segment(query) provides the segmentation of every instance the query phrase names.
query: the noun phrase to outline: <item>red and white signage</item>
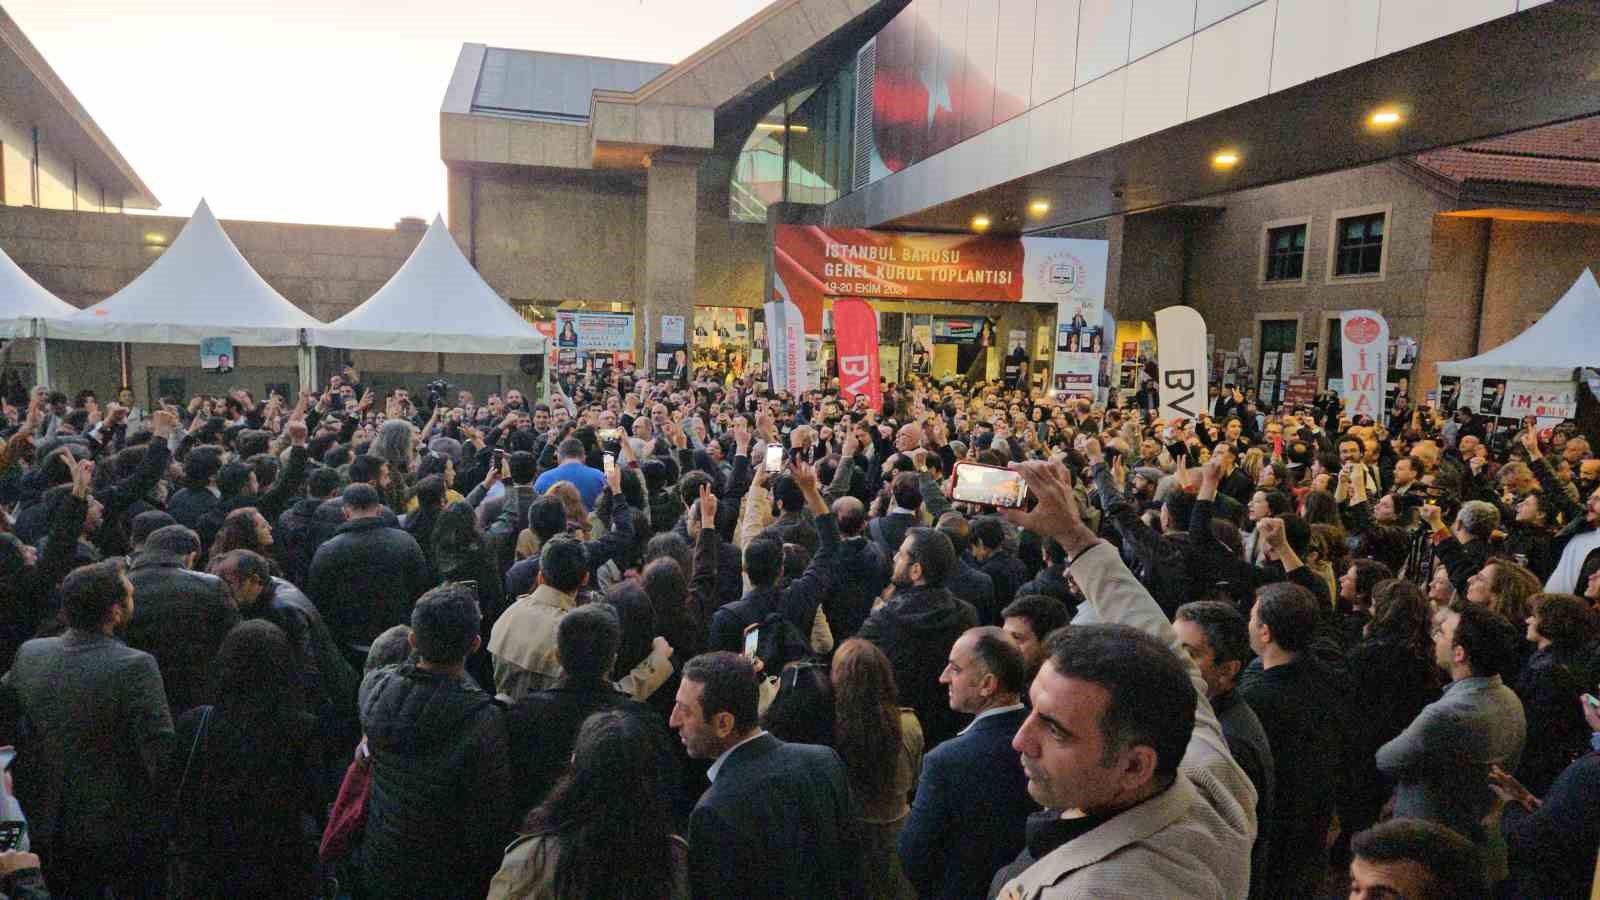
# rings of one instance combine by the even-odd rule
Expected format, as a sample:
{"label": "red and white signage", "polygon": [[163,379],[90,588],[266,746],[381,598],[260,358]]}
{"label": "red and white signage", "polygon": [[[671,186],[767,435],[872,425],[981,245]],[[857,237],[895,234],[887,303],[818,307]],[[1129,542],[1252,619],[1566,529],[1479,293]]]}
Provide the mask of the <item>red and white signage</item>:
{"label": "red and white signage", "polygon": [[1377,312],[1370,310],[1349,310],[1341,313],[1341,323],[1344,409],[1352,418],[1366,416],[1374,420],[1381,419],[1384,409],[1389,328],[1385,319]]}
{"label": "red and white signage", "polygon": [[845,298],[834,302],[833,315],[841,395],[846,402],[853,403],[856,395],[866,395],[873,410],[882,410],[877,318],[875,312],[865,300],[857,298]]}

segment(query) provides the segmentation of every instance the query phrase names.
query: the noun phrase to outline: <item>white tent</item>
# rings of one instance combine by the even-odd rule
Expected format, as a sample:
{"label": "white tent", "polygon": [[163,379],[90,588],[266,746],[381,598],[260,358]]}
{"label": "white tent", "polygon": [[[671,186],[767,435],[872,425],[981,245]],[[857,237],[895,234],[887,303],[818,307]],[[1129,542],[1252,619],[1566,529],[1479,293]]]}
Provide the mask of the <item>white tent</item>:
{"label": "white tent", "polygon": [[18,266],[4,251],[0,249],[0,338],[25,337],[34,334],[34,320],[41,318],[58,318],[75,314],[78,310],[44,288]]}
{"label": "white tent", "polygon": [[338,319],[311,332],[311,344],[345,349],[482,354],[527,354],[544,352],[545,338],[486,284],[460,251],[441,218],[437,215],[407,261],[372,297]]}
{"label": "white tent", "polygon": [[97,341],[196,344],[207,337],[228,337],[238,346],[270,347],[302,345],[301,330],[319,327],[322,323],[294,305],[265,282],[236,249],[203,199],[191,218],[168,249],[129,285],[97,304],[45,323],[46,334],[52,338]]}
{"label": "white tent", "polygon": [[1591,271],[1585,270],[1559,302],[1533,325],[1510,341],[1472,358],[1442,363],[1437,366],[1439,375],[1574,384],[1581,368],[1600,366],[1600,285]]}

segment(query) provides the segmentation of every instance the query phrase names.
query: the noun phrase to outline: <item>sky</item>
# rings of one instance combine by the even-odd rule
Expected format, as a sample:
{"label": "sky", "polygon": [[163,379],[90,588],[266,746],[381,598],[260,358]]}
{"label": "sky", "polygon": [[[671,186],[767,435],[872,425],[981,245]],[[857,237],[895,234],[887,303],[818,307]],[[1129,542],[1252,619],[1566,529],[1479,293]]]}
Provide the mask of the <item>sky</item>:
{"label": "sky", "polygon": [[462,43],[674,63],[701,48],[766,6],[763,0],[365,0],[8,0],[4,8],[160,200],[163,214],[187,216],[204,196],[219,218],[387,227],[403,216],[446,214],[445,168],[439,157],[438,110]]}

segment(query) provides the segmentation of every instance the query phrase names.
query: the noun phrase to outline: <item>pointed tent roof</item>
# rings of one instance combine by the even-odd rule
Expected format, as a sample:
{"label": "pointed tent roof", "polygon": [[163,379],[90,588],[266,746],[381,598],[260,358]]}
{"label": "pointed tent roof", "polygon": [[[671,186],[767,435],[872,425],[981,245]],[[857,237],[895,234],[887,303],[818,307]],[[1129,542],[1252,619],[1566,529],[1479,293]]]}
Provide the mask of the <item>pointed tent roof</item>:
{"label": "pointed tent roof", "polygon": [[195,344],[206,337],[229,337],[239,346],[293,346],[299,343],[299,330],[319,327],[322,323],[294,305],[266,283],[249,264],[223,230],[204,199],[169,248],[130,284],[101,302],[46,324],[47,336],[79,340]]}
{"label": "pointed tent roof", "polygon": [[1581,367],[1600,367],[1600,347],[1594,340],[1600,333],[1600,284],[1587,268],[1555,306],[1528,329],[1509,341],[1487,352],[1471,358],[1438,364],[1439,375],[1571,382]]}
{"label": "pointed tent roof", "polygon": [[315,329],[313,344],[349,349],[492,354],[518,354],[543,352],[544,337],[489,287],[463,255],[440,217],[436,215],[421,241],[395,275],[369,299],[329,325]]}
{"label": "pointed tent roof", "polygon": [[78,310],[41,286],[15,263],[4,251],[0,249],[0,337],[24,337],[32,334],[32,320],[36,318],[52,319],[75,314]]}

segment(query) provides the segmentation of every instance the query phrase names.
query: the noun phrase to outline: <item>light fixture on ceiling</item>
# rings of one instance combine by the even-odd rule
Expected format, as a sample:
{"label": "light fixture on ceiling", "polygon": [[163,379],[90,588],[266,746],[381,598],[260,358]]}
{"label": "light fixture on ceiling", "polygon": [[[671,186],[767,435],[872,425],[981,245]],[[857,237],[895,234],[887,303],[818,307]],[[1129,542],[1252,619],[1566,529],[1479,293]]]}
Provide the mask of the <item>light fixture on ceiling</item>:
{"label": "light fixture on ceiling", "polygon": [[166,244],[167,239],[164,234],[157,232],[148,232],[144,234],[144,241],[146,245],[153,246],[161,246]]}
{"label": "light fixture on ceiling", "polygon": [[1230,169],[1234,167],[1239,163],[1241,158],[1238,152],[1234,150],[1220,150],[1212,156],[1211,161],[1212,166],[1217,169],[1224,170]]}
{"label": "light fixture on ceiling", "polygon": [[1029,205],[1029,212],[1035,216],[1042,216],[1050,211],[1051,207],[1049,202],[1041,199],[1032,201]]}
{"label": "light fixture on ceiling", "polygon": [[971,225],[974,230],[982,232],[988,229],[991,224],[991,220],[988,215],[980,214],[973,217],[971,221]]}
{"label": "light fixture on ceiling", "polygon": [[1386,129],[1400,125],[1403,121],[1403,113],[1398,107],[1384,107],[1374,110],[1368,117],[1368,126],[1375,129]]}
{"label": "light fixture on ceiling", "polygon": [[793,124],[786,126],[780,123],[761,122],[756,125],[756,130],[773,131],[788,131],[796,133],[805,133],[809,131],[809,127],[805,125]]}

